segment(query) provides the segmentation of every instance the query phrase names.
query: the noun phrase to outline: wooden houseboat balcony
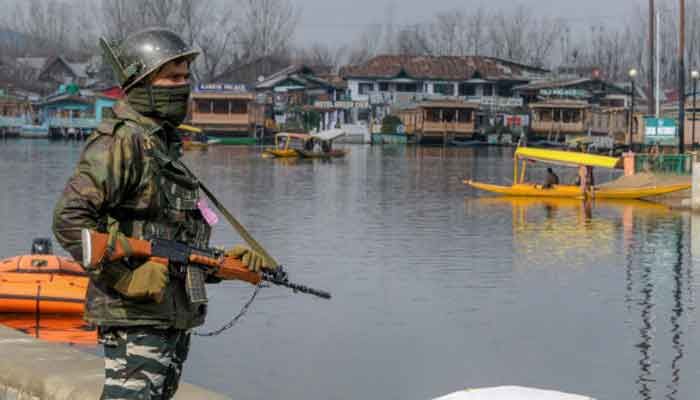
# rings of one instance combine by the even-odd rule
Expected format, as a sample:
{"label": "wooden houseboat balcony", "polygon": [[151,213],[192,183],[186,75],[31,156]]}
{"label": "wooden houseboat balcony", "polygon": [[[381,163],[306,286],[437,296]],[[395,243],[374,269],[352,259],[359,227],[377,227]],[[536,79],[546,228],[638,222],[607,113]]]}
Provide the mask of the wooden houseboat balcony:
{"label": "wooden houseboat balcony", "polygon": [[590,107],[587,102],[582,101],[560,100],[555,100],[531,104],[532,115],[531,130],[536,134],[542,135],[555,134],[581,134],[586,133],[590,125]]}
{"label": "wooden houseboat balcony", "polygon": [[397,114],[404,124],[406,134],[424,137],[443,137],[448,136],[461,138],[470,137],[475,133],[475,112],[478,108],[478,103],[459,101],[428,101],[417,105],[413,108],[399,111]]}
{"label": "wooden houseboat balcony", "polygon": [[252,103],[253,95],[248,93],[216,93],[196,92],[192,94],[191,107],[191,113],[189,123],[206,131],[223,133],[228,132],[249,132],[251,126],[256,120],[255,116],[258,114],[256,105]]}
{"label": "wooden houseboat balcony", "polygon": [[568,123],[551,121],[532,121],[532,128],[533,132],[540,134],[557,133],[572,134],[577,133],[582,133],[587,129],[583,122],[572,123]]}
{"label": "wooden houseboat balcony", "polygon": [[422,128],[422,134],[425,136],[441,136],[446,133],[456,134],[458,136],[465,136],[463,135],[471,136],[475,130],[475,126],[474,122],[468,123],[444,122],[436,122],[424,121]]}

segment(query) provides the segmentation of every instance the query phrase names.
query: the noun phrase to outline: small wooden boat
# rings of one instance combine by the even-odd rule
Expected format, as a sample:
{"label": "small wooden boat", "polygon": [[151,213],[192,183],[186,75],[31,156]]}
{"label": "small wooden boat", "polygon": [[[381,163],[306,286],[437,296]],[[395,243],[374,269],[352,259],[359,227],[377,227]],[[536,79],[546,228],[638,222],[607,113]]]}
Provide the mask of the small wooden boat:
{"label": "small wooden boat", "polygon": [[[581,198],[583,195],[580,186],[570,185],[555,185],[550,188],[543,188],[543,186],[538,184],[526,183],[516,184],[509,186],[504,186],[482,183],[469,180],[465,180],[464,183],[481,190],[509,196],[548,197],[571,198]],[[608,188],[594,187],[592,196],[599,199],[637,199],[662,195],[682,190],[688,189],[691,185],[683,184],[657,187],[633,188]]]}
{"label": "small wooden boat", "polygon": [[33,254],[13,257],[0,261],[0,312],[21,313],[45,313],[82,314],[85,297],[88,284],[88,278],[82,267],[77,263],[70,259],[49,254]]}
{"label": "small wooden boat", "polygon": [[[516,150],[514,158],[514,185],[504,186],[478,182],[464,179],[464,183],[478,189],[502,195],[515,196],[575,198],[591,197],[603,199],[638,199],[671,193],[691,188],[689,184],[679,184],[659,186],[631,187],[591,186],[584,190],[581,186],[573,185],[556,185],[546,188],[541,185],[524,181],[528,162],[539,162],[574,167],[584,167],[592,174],[592,167],[615,168],[621,168],[623,159],[584,153],[526,147],[521,147]],[[518,176],[518,162],[522,162],[520,176]]]}
{"label": "small wooden boat", "polygon": [[275,143],[274,147],[265,149],[263,152],[263,157],[291,158],[300,156],[299,150],[303,150],[306,148],[311,149],[309,142],[312,135],[300,133],[292,133],[282,132],[275,135]]}
{"label": "small wooden boat", "polygon": [[323,131],[312,133],[302,149],[297,150],[302,158],[311,158],[324,159],[344,157],[348,151],[337,149],[332,149],[333,141],[341,137],[346,135],[344,131],[340,129],[332,129]]}
{"label": "small wooden boat", "polygon": [[219,141],[215,139],[209,139],[205,141],[195,140],[183,140],[182,144],[183,150],[206,150],[211,145],[219,143]]}
{"label": "small wooden boat", "polygon": [[215,144],[220,141],[216,139],[209,139],[203,132],[200,128],[184,124],[178,125],[178,129],[185,132],[182,142],[182,150],[205,150],[211,145]]}

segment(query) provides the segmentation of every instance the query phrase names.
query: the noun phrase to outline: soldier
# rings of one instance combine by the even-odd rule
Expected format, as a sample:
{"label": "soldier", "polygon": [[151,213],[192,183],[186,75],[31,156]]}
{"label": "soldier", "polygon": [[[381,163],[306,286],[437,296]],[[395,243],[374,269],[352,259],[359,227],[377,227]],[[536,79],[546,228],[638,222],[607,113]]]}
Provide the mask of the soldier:
{"label": "soldier", "polygon": [[[211,228],[203,216],[206,206],[201,197],[198,180],[179,159],[181,143],[175,128],[185,119],[190,91],[190,65],[198,53],[173,32],[156,28],[134,33],[115,46],[101,39],[101,45],[126,96],[113,107],[115,118],[105,120],[87,141],[76,169],[55,208],[53,230],[58,241],[77,260],[82,260],[80,230],[85,228],[108,232],[111,240],[118,240],[123,235],[142,239],[161,238],[182,241],[196,247],[208,247]],[[188,298],[186,285],[191,269],[129,259],[87,268],[90,277],[84,319],[96,325],[105,355],[105,382],[101,399],[170,399],[177,390],[183,364],[188,353],[191,329],[204,323],[207,301],[195,302]],[[262,255],[240,244],[234,251],[250,269],[256,270],[266,264]]]}

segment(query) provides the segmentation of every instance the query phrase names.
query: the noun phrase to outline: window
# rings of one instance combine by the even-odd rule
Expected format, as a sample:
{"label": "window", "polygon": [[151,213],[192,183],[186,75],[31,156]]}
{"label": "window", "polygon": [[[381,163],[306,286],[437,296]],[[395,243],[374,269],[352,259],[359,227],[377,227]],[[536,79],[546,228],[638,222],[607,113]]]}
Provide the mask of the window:
{"label": "window", "polygon": [[209,100],[195,100],[196,111],[199,113],[211,113],[211,101]]}
{"label": "window", "polygon": [[396,91],[399,92],[415,93],[418,92],[418,85],[415,83],[400,83],[396,84]]}
{"label": "window", "polygon": [[438,109],[427,109],[426,112],[426,121],[431,122],[440,122],[440,110]]}
{"label": "window", "polygon": [[461,109],[463,110],[458,110],[458,122],[463,123],[468,123],[472,121],[472,112],[471,110]]}
{"label": "window", "polygon": [[247,107],[247,103],[246,103],[242,101],[231,101],[231,113],[234,114],[245,114],[248,112]]}
{"label": "window", "polygon": [[543,122],[544,121],[548,122],[553,120],[553,110],[544,110],[540,111],[540,118]]}
{"label": "window", "polygon": [[373,91],[374,91],[374,83],[360,83],[359,86],[359,93],[360,95],[364,95],[368,94]]}
{"label": "window", "polygon": [[464,83],[463,83],[459,85],[459,95],[462,96],[475,96],[476,94],[476,86],[472,84]]}
{"label": "window", "polygon": [[497,95],[503,97],[509,97],[512,95],[512,91],[510,86],[501,85],[497,85]]}
{"label": "window", "polygon": [[229,112],[229,102],[226,100],[213,100],[213,113],[218,114],[228,114]]}
{"label": "window", "polygon": [[434,93],[439,94],[441,94],[449,96],[453,96],[454,94],[454,85],[450,83],[435,83],[434,86]]}
{"label": "window", "polygon": [[443,112],[442,121],[449,122],[455,122],[456,120],[456,110],[454,109],[444,109]]}
{"label": "window", "polygon": [[379,91],[385,91],[383,92],[389,91],[389,83],[387,82],[380,82],[379,85]]}
{"label": "window", "polygon": [[564,110],[563,113],[563,122],[566,123],[575,123],[580,122],[580,118],[581,114],[579,110]]}

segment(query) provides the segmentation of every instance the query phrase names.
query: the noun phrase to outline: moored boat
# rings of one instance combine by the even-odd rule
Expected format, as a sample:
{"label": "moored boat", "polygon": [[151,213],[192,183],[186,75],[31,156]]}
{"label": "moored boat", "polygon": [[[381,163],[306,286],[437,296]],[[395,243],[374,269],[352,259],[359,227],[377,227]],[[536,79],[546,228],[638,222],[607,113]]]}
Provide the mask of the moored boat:
{"label": "moored boat", "polygon": [[[621,168],[623,159],[584,153],[524,147],[517,149],[514,156],[514,185],[505,186],[479,182],[464,179],[464,183],[478,189],[502,195],[515,196],[575,198],[591,197],[603,199],[638,199],[668,194],[690,188],[690,184],[659,185],[636,187],[617,187],[609,184],[601,186],[585,185],[586,176],[592,176],[592,167],[612,168]],[[525,175],[528,163],[539,162],[557,165],[584,168],[584,185],[573,185],[555,184],[549,187],[537,183],[526,182]],[[523,162],[520,171],[517,170],[519,162]]]}
{"label": "moored boat", "polygon": [[78,314],[83,313],[83,308],[88,282],[88,278],[82,267],[76,262],[70,259],[50,254],[32,254],[12,257],[0,261],[0,312],[15,313],[45,313]]}

